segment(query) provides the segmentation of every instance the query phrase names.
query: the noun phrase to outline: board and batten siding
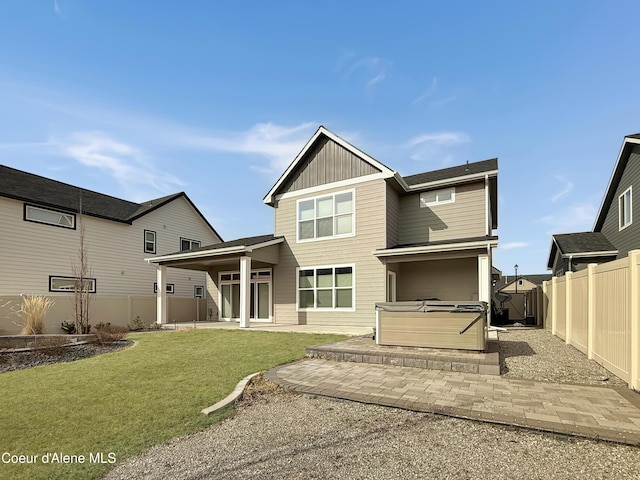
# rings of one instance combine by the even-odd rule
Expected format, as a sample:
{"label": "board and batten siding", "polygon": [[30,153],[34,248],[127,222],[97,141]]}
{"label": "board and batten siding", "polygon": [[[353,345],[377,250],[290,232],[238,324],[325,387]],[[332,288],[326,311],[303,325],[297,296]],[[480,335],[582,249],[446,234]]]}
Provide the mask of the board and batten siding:
{"label": "board and batten siding", "polygon": [[[180,237],[198,240],[204,245],[216,243],[220,241],[187,201],[181,197],[138,219],[131,225],[83,215],[86,251],[92,278],[96,278],[97,295],[113,295],[154,296],[153,285],[156,280],[156,267],[145,262],[144,258],[180,251]],[[31,222],[23,221],[23,202],[0,198],[0,222],[2,229],[0,240],[0,295],[18,295],[22,293],[36,293],[54,296],[66,296],[67,294],[49,292],[49,276],[72,276],[72,265],[78,256],[80,231]],[[194,285],[206,285],[206,275],[202,272],[167,268],[167,282],[176,284],[174,296],[194,297]],[[156,254],[144,253],[144,230],[156,231]]]}
{"label": "board and batten siding", "polygon": [[484,182],[473,183],[455,186],[455,202],[427,207],[421,207],[419,193],[404,196],[400,198],[399,244],[410,244],[479,237],[486,235],[486,199]]}
{"label": "board and batten siding", "polygon": [[303,189],[368,175],[378,173],[378,169],[332,140],[325,138],[324,141],[320,141],[316,147],[307,153],[290,176],[279,193],[291,192]]}
{"label": "board and batten siding", "polygon": [[[628,256],[628,251],[640,248],[640,145],[635,145],[631,152],[625,169],[621,177],[601,230],[606,237],[618,250],[618,259]],[[618,200],[620,195],[626,191],[629,187],[632,187],[632,210],[632,224],[621,230],[619,228],[619,205]]]}
{"label": "board and batten siding", "polygon": [[[278,323],[375,326],[375,314],[374,303],[385,301],[386,270],[381,261],[372,255],[372,251],[385,247],[386,239],[384,220],[386,192],[385,180],[379,179],[364,182],[345,188],[326,188],[321,194],[333,193],[353,189],[355,193],[355,236],[344,238],[322,240],[300,243],[296,243],[296,202],[308,196],[303,195],[279,200],[275,210],[275,235],[285,237],[285,241],[280,248],[280,261],[274,268],[274,320]],[[355,312],[316,311],[296,311],[296,267],[332,266],[343,264],[355,264]],[[308,197],[314,197],[320,193],[314,193]]]}

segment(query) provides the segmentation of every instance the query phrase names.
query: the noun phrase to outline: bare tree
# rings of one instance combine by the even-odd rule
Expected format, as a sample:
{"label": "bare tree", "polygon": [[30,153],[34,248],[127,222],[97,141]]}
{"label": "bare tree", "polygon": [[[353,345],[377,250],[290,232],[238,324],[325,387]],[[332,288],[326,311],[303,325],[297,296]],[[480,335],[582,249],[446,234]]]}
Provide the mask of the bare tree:
{"label": "bare tree", "polygon": [[91,277],[92,273],[88,261],[88,256],[85,241],[85,227],[83,217],[82,192],[80,192],[79,206],[77,220],[77,228],[79,232],[79,247],[77,255],[77,259],[72,262],[72,273],[75,278],[73,295],[72,299],[74,310],[76,332],[84,334],[89,333],[90,329],[90,314],[93,298],[91,295]]}

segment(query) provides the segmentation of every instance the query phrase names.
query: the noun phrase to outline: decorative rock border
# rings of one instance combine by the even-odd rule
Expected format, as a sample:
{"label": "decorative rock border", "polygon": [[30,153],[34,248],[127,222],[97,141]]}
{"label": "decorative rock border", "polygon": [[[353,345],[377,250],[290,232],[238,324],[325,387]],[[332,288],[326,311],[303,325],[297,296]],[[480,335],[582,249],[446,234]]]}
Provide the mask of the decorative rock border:
{"label": "decorative rock border", "polygon": [[251,374],[241,380],[236,386],[232,393],[230,394],[222,400],[211,406],[201,410],[201,413],[208,415],[234,402],[241,396],[249,381],[261,372],[257,372],[252,374]]}

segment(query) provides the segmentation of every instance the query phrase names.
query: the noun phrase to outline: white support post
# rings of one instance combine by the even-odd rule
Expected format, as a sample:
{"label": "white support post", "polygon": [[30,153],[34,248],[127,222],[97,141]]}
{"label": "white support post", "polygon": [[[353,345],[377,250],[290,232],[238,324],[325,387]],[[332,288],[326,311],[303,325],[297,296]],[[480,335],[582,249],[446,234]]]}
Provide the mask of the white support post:
{"label": "white support post", "polygon": [[487,325],[491,325],[491,271],[490,254],[484,254],[482,255],[478,255],[478,300],[480,301],[487,302],[488,306],[487,319]]}
{"label": "white support post", "polygon": [[596,305],[595,274],[595,269],[598,264],[588,264],[588,270],[587,303],[587,353],[588,359],[593,359],[593,355],[595,338],[595,309]]}
{"label": "white support post", "polygon": [[166,284],[166,266],[157,265],[157,291],[156,295],[157,305],[157,319],[156,321],[158,325],[165,324],[167,323],[167,315],[168,307],[167,303]]}
{"label": "white support post", "polygon": [[250,287],[251,265],[251,257],[247,256],[242,256],[240,259],[240,328],[250,328]]}

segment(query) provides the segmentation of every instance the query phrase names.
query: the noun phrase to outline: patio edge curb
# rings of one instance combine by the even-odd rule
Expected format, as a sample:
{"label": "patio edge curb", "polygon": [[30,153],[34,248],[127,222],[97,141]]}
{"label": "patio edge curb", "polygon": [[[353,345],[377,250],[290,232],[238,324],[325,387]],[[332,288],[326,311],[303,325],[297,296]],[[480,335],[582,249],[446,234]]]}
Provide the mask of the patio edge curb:
{"label": "patio edge curb", "polygon": [[240,381],[229,395],[222,400],[213,405],[201,410],[201,413],[208,415],[234,402],[241,396],[249,381],[261,372],[257,372],[247,376]]}

